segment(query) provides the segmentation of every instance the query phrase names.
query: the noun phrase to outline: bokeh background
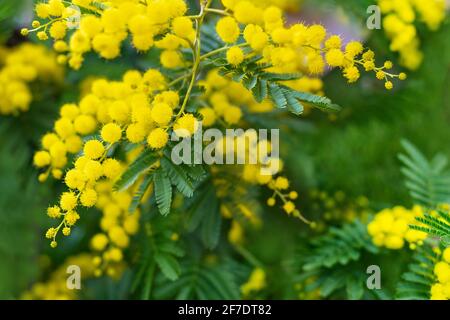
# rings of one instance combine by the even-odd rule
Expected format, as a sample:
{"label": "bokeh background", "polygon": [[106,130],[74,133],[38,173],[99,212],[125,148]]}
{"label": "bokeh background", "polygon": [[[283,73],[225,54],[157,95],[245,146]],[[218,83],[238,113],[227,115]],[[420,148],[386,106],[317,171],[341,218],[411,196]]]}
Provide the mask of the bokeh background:
{"label": "bokeh background", "polygon": [[[344,109],[339,114],[332,116],[316,113],[309,114],[296,124],[294,134],[282,135],[282,154],[289,164],[289,175],[300,194],[308,195],[313,190],[334,194],[338,192],[375,210],[395,205],[413,205],[403,184],[397,155],[401,150],[400,140],[408,139],[429,156],[440,153],[450,156],[449,132],[450,115],[450,25],[447,20],[437,32],[431,32],[419,25],[419,32],[425,57],[420,69],[408,73],[408,79],[391,92],[386,91],[370,77],[365,77],[356,85],[348,86],[337,70],[325,75],[325,93]],[[68,72],[65,82],[60,87],[36,88],[37,94],[29,111],[18,116],[0,116],[0,298],[17,298],[36,281],[40,279],[72,253],[76,252],[83,241],[82,233],[62,250],[51,250],[42,235],[48,224],[45,214],[46,207],[57,196],[61,183],[50,182],[40,185],[37,181],[37,172],[32,165],[33,152],[39,147],[39,138],[50,129],[62,103],[76,101],[82,89],[82,79],[92,76],[106,76],[113,79],[119,77],[127,69],[151,64],[151,57],[139,56],[130,50],[122,55],[120,62],[104,62],[96,57],[90,57],[80,72]],[[375,1],[363,0],[308,0],[304,1],[292,1],[289,19],[324,23],[333,32],[341,33],[345,39],[364,39],[380,58],[394,61],[399,71],[397,55],[389,51],[389,42],[382,30],[367,30],[365,24],[367,17],[366,8]],[[253,238],[250,248],[261,253],[260,258],[276,267],[277,263],[292,254],[289,245],[303,228],[281,215],[269,215],[269,230],[260,230]],[[17,0],[3,0],[0,4],[0,47],[12,47],[25,40],[19,34],[20,27],[31,24],[33,1]],[[100,283],[91,297],[116,298],[106,288],[112,284]],[[314,212],[314,198],[305,196],[304,213]],[[390,266],[393,278],[399,275],[400,266]],[[280,288],[284,285],[280,274]],[[319,217],[323,213],[313,213]]]}

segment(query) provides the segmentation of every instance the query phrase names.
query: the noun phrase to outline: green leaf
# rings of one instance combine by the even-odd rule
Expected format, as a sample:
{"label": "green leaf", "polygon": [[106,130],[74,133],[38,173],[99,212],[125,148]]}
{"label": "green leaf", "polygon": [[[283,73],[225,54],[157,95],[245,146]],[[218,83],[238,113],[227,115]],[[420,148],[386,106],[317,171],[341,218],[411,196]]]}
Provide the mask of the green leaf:
{"label": "green leaf", "polygon": [[258,81],[252,90],[253,95],[255,98],[257,102],[261,103],[267,96],[268,95],[267,82],[266,80],[260,80],[262,81]]}
{"label": "green leaf", "polygon": [[268,88],[269,86],[269,94],[273,102],[274,102],[277,107],[281,109],[286,108],[287,104],[287,101],[282,88],[277,84],[275,83],[269,83]]}
{"label": "green leaf", "polygon": [[147,174],[144,178],[141,184],[138,189],[135,193],[133,197],[132,201],[130,205],[129,210],[130,213],[134,213],[141,202],[144,195],[150,186],[152,179],[153,178],[151,174]]}
{"label": "green leaf", "polygon": [[243,84],[248,90],[252,90],[257,84],[258,82],[258,78],[255,76],[248,76],[243,79]]}
{"label": "green leaf", "polygon": [[401,171],[405,178],[405,185],[408,189],[413,199],[419,204],[429,207],[434,208],[442,203],[448,203],[450,200],[450,172],[446,170],[447,159],[440,155],[435,156],[433,160],[429,161],[414,145],[403,139],[402,145],[407,154],[399,154],[398,157],[403,165]]}
{"label": "green leaf", "polygon": [[428,300],[430,297],[430,290],[432,285],[436,282],[433,270],[436,263],[440,260],[438,254],[434,252],[432,246],[426,243],[424,245],[416,249],[413,256],[412,261],[408,266],[408,270],[401,276],[402,280],[398,284],[396,290],[396,296],[398,299],[419,300]]}
{"label": "green leaf", "polygon": [[155,196],[157,205],[159,210],[162,215],[167,215],[170,213],[172,198],[172,188],[170,180],[164,173],[161,169],[154,172],[153,178],[155,191]]}
{"label": "green leaf", "polygon": [[315,107],[327,112],[333,112],[340,111],[341,108],[337,105],[332,103],[330,99],[326,97],[318,96],[310,93],[302,92],[297,91],[285,86],[282,87],[290,93],[288,94],[292,94],[294,97],[302,102],[309,103],[313,105]]}
{"label": "green leaf", "polygon": [[177,260],[170,255],[157,253],[156,255],[155,253],[155,260],[158,266],[162,272],[168,279],[173,281],[177,279],[178,279],[180,272],[181,272],[179,262],[178,264]]}
{"label": "green leaf", "polygon": [[194,190],[194,185],[189,177],[188,173],[183,165],[174,165],[172,161],[166,157],[161,158],[161,165],[165,172],[169,177],[173,185],[175,185],[180,192],[187,197],[192,197]]}
{"label": "green leaf", "polygon": [[284,74],[274,73],[270,73],[266,72],[261,75],[261,78],[266,80],[274,82],[275,81],[283,81],[296,80],[302,77],[302,74],[298,73]]}
{"label": "green leaf", "polygon": [[158,155],[154,153],[155,152],[149,149],[146,149],[129,165],[127,169],[122,175],[116,182],[114,186],[115,190],[120,191],[124,190],[128,188],[145,172],[159,159]]}
{"label": "green leaf", "polygon": [[288,108],[293,114],[298,115],[302,114],[304,110],[304,106],[296,99],[293,97],[289,95],[287,95]]}
{"label": "green leaf", "polygon": [[221,228],[222,218],[219,210],[219,206],[216,196],[215,198],[209,199],[209,205],[208,203],[209,209],[205,214],[202,224],[202,240],[207,248],[212,249],[216,247],[219,241],[220,236],[221,232]]}

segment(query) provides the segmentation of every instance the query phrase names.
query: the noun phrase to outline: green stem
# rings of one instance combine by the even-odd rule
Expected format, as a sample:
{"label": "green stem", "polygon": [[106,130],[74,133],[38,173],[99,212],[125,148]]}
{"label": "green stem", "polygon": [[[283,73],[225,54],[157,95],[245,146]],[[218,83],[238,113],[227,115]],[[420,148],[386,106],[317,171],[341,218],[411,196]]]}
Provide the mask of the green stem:
{"label": "green stem", "polygon": [[243,247],[239,245],[235,245],[234,247],[238,253],[244,257],[249,263],[255,267],[262,267],[263,265],[253,254]]}
{"label": "green stem", "polygon": [[176,117],[174,123],[181,117],[184,112],[191,95],[196,79],[198,73],[201,60],[200,61],[201,51],[201,27],[203,23],[204,18],[206,14],[206,11],[211,3],[211,0],[207,0],[206,2],[202,3],[200,12],[199,17],[196,21],[196,38],[194,43],[193,54],[194,55],[193,62],[192,77],[188,89],[184,98],[183,103]]}
{"label": "green stem", "polygon": [[[212,51],[208,53],[201,56],[200,59],[201,60],[203,60],[217,54],[227,50],[234,46],[226,46]],[[245,47],[249,45],[248,43],[240,43],[242,44],[235,45],[235,47]]]}

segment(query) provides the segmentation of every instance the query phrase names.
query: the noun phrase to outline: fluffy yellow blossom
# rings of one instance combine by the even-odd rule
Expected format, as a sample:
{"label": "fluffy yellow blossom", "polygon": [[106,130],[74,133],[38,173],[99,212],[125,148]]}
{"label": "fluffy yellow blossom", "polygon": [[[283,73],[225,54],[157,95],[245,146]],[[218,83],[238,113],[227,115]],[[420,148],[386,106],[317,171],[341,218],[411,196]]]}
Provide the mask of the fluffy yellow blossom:
{"label": "fluffy yellow blossom", "polygon": [[229,17],[224,17],[219,20],[216,26],[216,30],[218,34],[223,41],[227,43],[235,43],[238,38],[240,34],[240,31],[238,23],[233,18]]}
{"label": "fluffy yellow blossom", "polygon": [[227,59],[228,62],[233,65],[238,65],[244,61],[244,54],[241,48],[237,47],[233,47],[228,50],[226,55]]}
{"label": "fluffy yellow blossom", "polygon": [[403,248],[406,242],[413,246],[419,244],[420,245],[427,236],[425,232],[415,230],[410,228],[409,225],[415,223],[415,217],[419,217],[423,214],[422,207],[416,206],[410,210],[400,206],[389,209],[385,209],[375,215],[374,219],[368,225],[368,231],[375,245],[379,246],[383,246],[389,249],[396,250]]}
{"label": "fluffy yellow blossom", "polygon": [[241,286],[241,291],[244,296],[248,296],[253,292],[255,292],[260,291],[266,287],[266,274],[264,270],[260,268],[255,268],[252,272],[247,282],[245,283]]}

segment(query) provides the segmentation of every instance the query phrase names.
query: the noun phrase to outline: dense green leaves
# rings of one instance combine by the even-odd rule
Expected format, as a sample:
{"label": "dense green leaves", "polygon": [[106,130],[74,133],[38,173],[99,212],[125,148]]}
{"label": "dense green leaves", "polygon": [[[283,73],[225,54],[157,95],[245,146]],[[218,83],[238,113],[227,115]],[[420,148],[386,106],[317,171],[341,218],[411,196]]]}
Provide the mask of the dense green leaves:
{"label": "dense green leaves", "polygon": [[153,175],[154,187],[154,191],[157,205],[159,210],[162,215],[168,215],[170,212],[172,200],[172,187],[170,179],[166,175],[162,169],[157,169]]}
{"label": "dense green leaves", "polygon": [[351,261],[355,261],[359,259],[362,251],[364,250],[369,252],[376,253],[378,249],[373,245],[365,225],[358,220],[350,224],[345,224],[340,228],[332,227],[325,235],[311,241],[312,247],[312,253],[306,259],[303,269],[307,271],[323,267],[330,268],[336,265],[345,265]]}
{"label": "dense green leaves", "polygon": [[430,235],[437,236],[443,241],[444,245],[450,245],[450,214],[440,209],[432,211],[438,215],[434,216],[426,212],[422,217],[416,217],[416,220],[425,226],[419,225],[411,225],[410,227],[414,229],[428,233]]}
{"label": "dense green leaves", "polygon": [[129,208],[129,212],[131,213],[135,212],[137,208],[141,202],[144,195],[150,186],[152,181],[152,174],[147,174],[144,178],[142,182],[133,196],[133,198]]}
{"label": "dense green leaves", "polygon": [[120,191],[128,188],[145,172],[149,170],[151,166],[160,158],[153,150],[149,149],[145,149],[128,167],[126,171],[122,175],[115,184],[115,189]]}
{"label": "dense green leaves", "polygon": [[412,198],[418,203],[430,208],[433,208],[440,204],[450,202],[450,172],[446,169],[447,165],[447,158],[442,155],[437,155],[430,161],[413,145],[406,140],[401,142],[406,152],[398,156],[403,165],[401,170],[405,178],[405,184],[409,191]]}
{"label": "dense green leaves", "polygon": [[163,169],[167,174],[170,179],[171,183],[176,186],[179,191],[186,197],[192,197],[194,190],[194,184],[191,179],[187,171],[183,165],[175,165],[171,160],[164,156],[161,160],[161,165]]}
{"label": "dense green leaves", "polygon": [[155,298],[160,299],[218,299],[223,300],[240,299],[239,291],[234,274],[227,264],[222,264],[208,265],[193,259],[187,259],[182,265],[180,278],[173,282],[168,282],[162,277],[157,277],[155,281],[157,285],[155,292]]}
{"label": "dense green leaves", "polygon": [[170,280],[176,280],[178,277],[180,272],[180,268],[178,263],[177,261],[172,255],[168,254],[161,253],[157,253],[154,257],[157,264],[161,270],[164,275]]}
{"label": "dense green leaves", "polygon": [[398,299],[417,300],[428,300],[430,297],[430,289],[436,280],[433,272],[434,266],[439,260],[439,255],[435,253],[430,245],[426,244],[416,250],[413,256],[412,261],[408,266],[408,270],[402,275],[402,281],[397,285],[396,295]]}
{"label": "dense green leaves", "polygon": [[202,242],[206,247],[211,249],[217,246],[220,237],[222,220],[219,209],[219,202],[215,194],[215,190],[209,184],[207,180],[196,192],[193,198],[186,202],[186,209],[188,213],[188,230],[191,231],[199,230],[201,235]]}
{"label": "dense green leaves", "polygon": [[344,292],[348,299],[361,299],[366,291],[366,282],[367,276],[365,267],[361,267],[361,261],[364,254],[374,254],[378,253],[378,249],[373,245],[364,224],[358,220],[354,221],[356,222],[345,224],[341,227],[331,227],[327,233],[317,238],[313,238],[310,242],[310,247],[299,253],[299,260],[301,260],[301,270],[299,273],[298,281],[306,281],[305,291],[308,292],[320,289],[320,295],[323,297],[329,297],[338,292]]}
{"label": "dense green leaves", "polygon": [[442,155],[436,155],[431,162],[413,145],[406,140],[401,142],[407,154],[400,154],[399,158],[403,165],[401,170],[405,178],[405,184],[409,191],[411,196],[416,202],[437,213],[437,217],[426,212],[422,217],[417,217],[416,220],[424,225],[411,225],[412,228],[418,230],[440,237],[446,243],[450,242],[450,214],[440,209],[435,210],[439,205],[450,202],[450,173],[447,169],[448,159]]}
{"label": "dense green leaves", "polygon": [[283,109],[287,108],[291,112],[297,115],[302,114],[304,109],[303,103],[308,103],[315,107],[325,111],[336,111],[340,110],[339,106],[332,103],[330,99],[309,93],[300,92],[278,82],[283,81],[298,79],[302,74],[277,74],[264,71],[271,65],[260,63],[261,57],[257,56],[245,60],[240,66],[232,66],[224,59],[219,59],[212,61],[216,67],[220,67],[220,71],[222,75],[231,75],[233,80],[237,82],[241,82],[248,90],[251,90],[257,102],[261,102],[268,97],[275,104],[277,108]]}

